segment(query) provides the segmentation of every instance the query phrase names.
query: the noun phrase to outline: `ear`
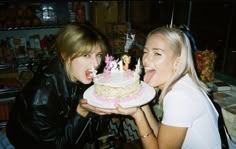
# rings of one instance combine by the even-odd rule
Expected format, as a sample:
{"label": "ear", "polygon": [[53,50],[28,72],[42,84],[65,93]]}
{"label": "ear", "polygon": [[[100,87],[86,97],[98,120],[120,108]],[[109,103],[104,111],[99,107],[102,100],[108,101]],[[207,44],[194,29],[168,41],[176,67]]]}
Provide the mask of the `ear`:
{"label": "ear", "polygon": [[174,62],[173,69],[175,73],[178,68],[180,63],[180,55],[178,58],[177,56]]}

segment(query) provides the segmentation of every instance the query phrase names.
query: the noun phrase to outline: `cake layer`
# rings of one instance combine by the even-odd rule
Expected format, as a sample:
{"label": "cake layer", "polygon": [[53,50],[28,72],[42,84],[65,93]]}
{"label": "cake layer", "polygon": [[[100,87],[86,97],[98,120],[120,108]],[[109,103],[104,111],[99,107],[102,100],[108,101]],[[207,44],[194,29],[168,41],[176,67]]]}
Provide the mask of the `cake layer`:
{"label": "cake layer", "polygon": [[140,90],[140,85],[139,80],[136,80],[136,81],[132,83],[129,85],[121,87],[114,87],[103,85],[95,84],[95,88],[96,94],[100,95],[101,96],[112,98],[120,98],[128,96],[135,93]]}
{"label": "cake layer", "polygon": [[95,79],[94,80],[95,91],[98,95],[111,98],[120,98],[128,96],[137,92],[138,91],[139,91],[141,85],[140,84],[139,75],[137,75],[132,71],[126,71],[124,72],[106,72],[102,74],[97,75]]}

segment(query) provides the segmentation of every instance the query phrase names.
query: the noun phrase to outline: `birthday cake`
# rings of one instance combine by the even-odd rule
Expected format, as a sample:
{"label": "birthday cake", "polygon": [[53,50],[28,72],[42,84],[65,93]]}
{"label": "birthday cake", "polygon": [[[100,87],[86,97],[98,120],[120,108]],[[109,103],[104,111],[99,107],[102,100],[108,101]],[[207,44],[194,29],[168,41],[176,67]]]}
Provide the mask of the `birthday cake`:
{"label": "birthday cake", "polygon": [[134,71],[129,69],[130,57],[131,56],[125,55],[122,56],[121,60],[117,59],[115,61],[114,57],[107,55],[105,59],[106,67],[105,65],[104,72],[102,73],[94,76],[94,87],[96,96],[99,97],[114,99],[119,99],[127,97],[131,95],[137,94],[137,92],[139,92],[141,88],[140,77],[140,62],[139,60]]}

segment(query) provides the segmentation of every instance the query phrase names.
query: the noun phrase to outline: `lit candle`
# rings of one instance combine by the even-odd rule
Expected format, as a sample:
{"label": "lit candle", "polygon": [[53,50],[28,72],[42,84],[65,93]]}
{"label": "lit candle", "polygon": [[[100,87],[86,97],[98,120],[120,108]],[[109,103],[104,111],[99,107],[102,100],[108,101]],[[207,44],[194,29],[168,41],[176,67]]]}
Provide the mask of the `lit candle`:
{"label": "lit candle", "polygon": [[96,77],[97,70],[95,70],[93,65],[93,63],[90,71],[92,75],[93,78]]}
{"label": "lit candle", "polygon": [[138,74],[141,72],[140,59],[139,57],[137,64],[136,63],[135,74],[139,75]]}
{"label": "lit candle", "polygon": [[121,59],[118,63],[119,67],[119,71],[122,72],[124,71],[123,65],[123,61]]}

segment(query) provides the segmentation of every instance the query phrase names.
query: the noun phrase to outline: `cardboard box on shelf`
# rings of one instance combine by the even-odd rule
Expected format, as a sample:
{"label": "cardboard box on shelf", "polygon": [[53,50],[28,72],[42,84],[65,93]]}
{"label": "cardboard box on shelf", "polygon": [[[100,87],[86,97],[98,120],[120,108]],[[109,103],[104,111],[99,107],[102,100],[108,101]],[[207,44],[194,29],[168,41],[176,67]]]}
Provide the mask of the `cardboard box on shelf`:
{"label": "cardboard box on shelf", "polygon": [[213,82],[213,89],[216,91],[222,91],[231,90],[231,85],[222,81],[217,81],[219,82]]}

